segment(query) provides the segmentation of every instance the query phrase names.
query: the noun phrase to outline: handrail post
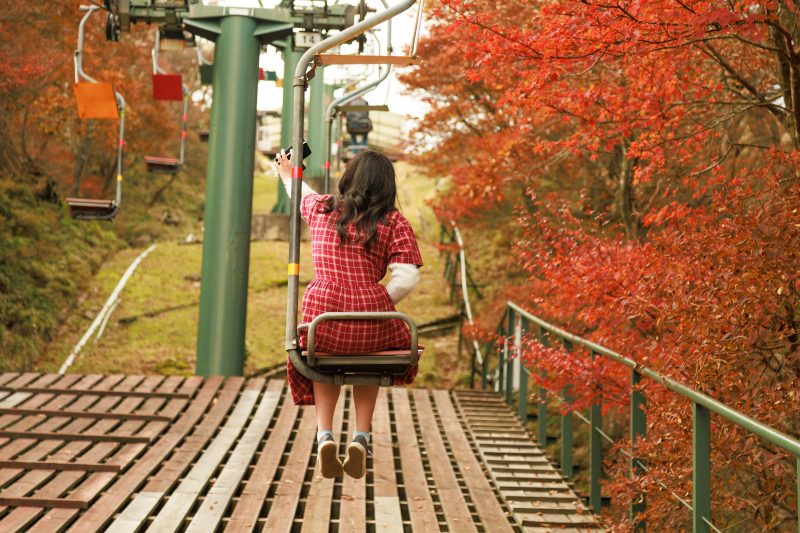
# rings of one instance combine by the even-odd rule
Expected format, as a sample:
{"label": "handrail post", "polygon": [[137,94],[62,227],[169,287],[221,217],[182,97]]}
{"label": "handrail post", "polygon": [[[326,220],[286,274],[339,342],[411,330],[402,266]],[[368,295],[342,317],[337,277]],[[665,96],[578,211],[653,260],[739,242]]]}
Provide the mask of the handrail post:
{"label": "handrail post", "polygon": [[[506,402],[509,406],[513,406],[513,394],[514,390],[513,383],[513,367],[514,363],[513,352],[507,348],[506,350],[505,371],[505,396]],[[513,339],[514,335],[514,328],[516,317],[514,312],[509,309],[508,321],[505,333],[507,339]]]}
{"label": "handrail post", "polygon": [[482,390],[487,390],[488,384],[488,358],[491,351],[491,343],[484,354],[482,359],[481,370],[482,386]]}
{"label": "handrail post", "polygon": [[[571,479],[574,474],[572,449],[573,443],[573,416],[571,411],[568,410],[560,416],[561,436],[561,455],[560,459],[562,472],[566,479]],[[563,388],[562,395],[562,399],[565,407],[569,408],[572,400],[568,385]],[[567,352],[572,352],[572,343],[566,339],[562,339],[562,344]]]}
{"label": "handrail post", "polygon": [[[645,401],[643,393],[637,388],[641,380],[641,374],[635,370],[631,370],[631,381],[632,387],[630,401],[630,432],[631,448],[630,471],[632,477],[644,473],[644,469],[642,465],[644,460],[637,457],[635,453],[637,440],[643,439],[646,435],[646,416],[644,411]],[[637,521],[637,515],[646,512],[646,497],[644,493],[639,493],[630,504],[630,516],[634,526],[634,531],[646,531],[646,522],[642,519]]]}
{"label": "handrail post", "polygon": [[711,438],[710,411],[705,407],[693,401],[693,533],[709,533],[710,531],[707,521],[711,522],[711,485],[710,442]]}
{"label": "handrail post", "polygon": [[497,392],[503,396],[505,384],[505,359],[507,355],[508,345],[507,340],[503,333],[502,345],[500,348],[498,355],[498,359],[497,382],[495,386]]}
{"label": "handrail post", "polygon": [[[596,514],[600,514],[602,501],[601,496],[601,485],[600,480],[602,473],[602,441],[600,433],[602,420],[602,415],[601,406],[599,400],[595,399],[590,409],[590,423],[591,423],[590,436],[590,506]],[[592,351],[591,356],[594,361],[598,355]]]}
{"label": "handrail post", "polygon": [[527,328],[527,322],[522,316],[518,316],[515,325],[515,350],[517,359],[519,363],[518,409],[518,415],[523,425],[527,427],[528,419],[528,387],[527,374],[521,360],[522,348],[522,337],[524,332]]}
{"label": "handrail post", "polygon": [[[547,442],[547,418],[548,414],[547,407],[547,391],[540,385],[537,390],[537,398],[538,402],[537,407],[537,439],[544,450]],[[548,340],[541,327],[537,327],[537,336],[540,343],[544,346],[548,346]]]}

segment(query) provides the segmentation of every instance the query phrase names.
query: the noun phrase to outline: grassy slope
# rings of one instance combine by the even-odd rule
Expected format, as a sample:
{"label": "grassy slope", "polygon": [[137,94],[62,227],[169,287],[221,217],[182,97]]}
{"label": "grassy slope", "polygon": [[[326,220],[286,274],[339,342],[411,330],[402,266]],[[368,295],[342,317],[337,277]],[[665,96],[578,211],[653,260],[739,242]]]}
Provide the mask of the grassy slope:
{"label": "grassy slope", "polygon": [[[187,165],[154,205],[150,206],[152,195],[168,181],[169,177],[147,174],[141,158],[132,155],[127,158],[125,186],[121,211],[113,222],[88,222],[71,220],[65,203],[37,198],[33,191],[42,187],[41,178],[5,169],[0,179],[0,316],[0,371],[18,371],[31,369],[41,358],[44,345],[64,333],[63,322],[73,320],[75,301],[81,301],[99,268],[118,251],[129,246],[143,246],[155,240],[184,234],[197,226],[198,214],[201,208],[203,183],[201,160],[206,160],[206,147],[193,142],[187,150]],[[159,220],[168,209],[174,225],[166,225]]]}
{"label": "grassy slope", "polygon": [[[172,373],[189,374],[193,371],[198,310],[201,246],[162,242],[145,260],[129,282],[102,338],[88,343],[71,369],[76,372]],[[251,246],[250,283],[246,345],[248,354],[247,373],[284,361],[285,353],[282,348],[285,306],[285,266],[289,244],[281,242],[255,242]],[[398,307],[412,316],[420,323],[454,314],[441,280],[442,264],[433,244],[438,236],[438,228],[432,213],[423,200],[433,194],[432,182],[400,162],[397,166],[401,206],[417,232],[426,265],[419,288]],[[94,318],[124,271],[141,250],[128,249],[120,253],[106,264],[97,275],[79,312],[73,313],[66,325],[60,338],[51,344],[38,366],[40,371],[56,370]],[[463,377],[465,364],[455,362],[455,337],[451,336],[423,340],[427,348],[417,383],[447,386]],[[272,176],[258,175],[254,185],[254,212],[267,212],[275,200],[276,182]],[[308,244],[304,243],[301,252],[302,259],[301,281],[311,278]]]}
{"label": "grassy slope", "polygon": [[[78,295],[83,288],[82,284],[121,243],[107,229],[97,226],[84,227],[74,222],[58,204],[41,201],[32,194],[30,189],[20,185],[16,180],[3,180],[0,185],[0,292],[0,371],[27,369],[40,349],[42,341],[51,338],[56,332],[64,307]],[[70,246],[63,246],[66,240]]]}

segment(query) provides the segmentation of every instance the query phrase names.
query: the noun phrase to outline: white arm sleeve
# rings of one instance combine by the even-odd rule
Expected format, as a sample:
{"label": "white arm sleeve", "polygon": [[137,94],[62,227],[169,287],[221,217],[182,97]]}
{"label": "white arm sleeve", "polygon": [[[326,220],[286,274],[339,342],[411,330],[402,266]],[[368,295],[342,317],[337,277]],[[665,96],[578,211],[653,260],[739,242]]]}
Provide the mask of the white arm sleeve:
{"label": "white arm sleeve", "polygon": [[391,277],[386,286],[387,291],[393,303],[397,303],[411,293],[418,283],[420,276],[417,266],[412,264],[394,263],[387,265],[391,272]]}
{"label": "white arm sleeve", "polygon": [[[302,182],[301,197],[301,201],[309,194],[317,194],[305,181]],[[285,189],[288,196],[291,198],[291,178],[281,178]]]}

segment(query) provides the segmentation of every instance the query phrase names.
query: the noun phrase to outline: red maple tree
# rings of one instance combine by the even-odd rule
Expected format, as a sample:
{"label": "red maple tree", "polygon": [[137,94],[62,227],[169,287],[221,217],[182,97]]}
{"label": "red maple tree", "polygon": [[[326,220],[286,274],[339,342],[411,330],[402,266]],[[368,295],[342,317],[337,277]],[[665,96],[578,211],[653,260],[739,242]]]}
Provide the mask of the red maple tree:
{"label": "red maple tree", "polygon": [[[433,175],[449,175],[451,188],[434,206],[443,219],[459,218],[475,240],[513,248],[513,261],[493,265],[525,276],[524,288],[497,289],[495,304],[486,306],[483,323],[492,324],[508,294],[535,313],[688,384],[757,419],[791,435],[800,435],[800,339],[799,218],[800,178],[800,59],[797,30],[798,9],[793,2],[629,1],[610,2],[442,0],[432,9],[435,23],[420,47],[426,65],[405,75],[404,81],[421,93],[431,108],[413,136],[420,153],[432,147],[436,157],[420,157]],[[635,447],[650,467],[647,473],[631,481],[623,455],[607,454],[610,480],[605,489],[614,499],[613,524],[626,525],[625,506],[635,491],[648,493],[647,523],[667,531],[687,528],[689,513],[677,511],[672,492],[691,500],[691,403],[652,383],[646,384],[648,436]],[[743,522],[756,529],[791,530],[796,521],[794,457],[714,418],[714,521],[718,527]],[[571,384],[579,409],[593,401],[593,379],[603,383],[601,402],[612,411],[627,402],[629,372],[610,362],[591,363],[586,355],[545,348],[531,339],[523,358],[534,369],[547,372],[541,384],[555,392]],[[617,447],[631,447],[623,438]]]}

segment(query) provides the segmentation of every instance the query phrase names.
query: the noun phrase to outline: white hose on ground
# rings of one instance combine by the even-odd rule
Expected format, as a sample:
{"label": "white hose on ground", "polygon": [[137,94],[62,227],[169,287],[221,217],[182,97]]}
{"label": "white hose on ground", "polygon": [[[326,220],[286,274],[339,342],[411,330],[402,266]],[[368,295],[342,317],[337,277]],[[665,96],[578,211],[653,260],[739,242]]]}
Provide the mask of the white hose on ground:
{"label": "white hose on ground", "polygon": [[121,302],[118,298],[106,313],[104,318],[95,338],[95,342],[98,342],[102,336],[109,321],[112,314]]}
{"label": "white hose on ground", "polygon": [[106,301],[103,307],[87,330],[75,346],[70,354],[58,371],[59,374],[64,374],[74,361],[76,357],[97,328],[103,323],[106,316],[115,305],[119,298],[119,295],[136,269],[145,257],[155,249],[157,245],[154,244],[149,247],[136,258],[128,268],[121,278],[114,290]]}
{"label": "white hose on ground", "polygon": [[[473,317],[469,297],[467,282],[466,262],[463,241],[459,230],[454,221],[450,221],[454,231],[459,248],[460,270],[462,293],[467,320],[470,326],[474,325]],[[483,360],[478,341],[473,339],[473,347],[478,365],[483,365]]]}

